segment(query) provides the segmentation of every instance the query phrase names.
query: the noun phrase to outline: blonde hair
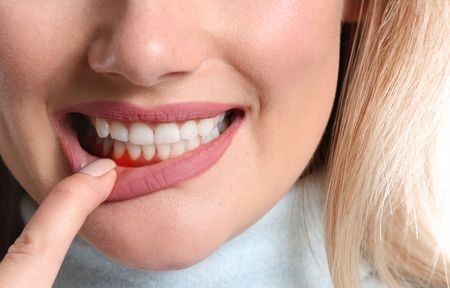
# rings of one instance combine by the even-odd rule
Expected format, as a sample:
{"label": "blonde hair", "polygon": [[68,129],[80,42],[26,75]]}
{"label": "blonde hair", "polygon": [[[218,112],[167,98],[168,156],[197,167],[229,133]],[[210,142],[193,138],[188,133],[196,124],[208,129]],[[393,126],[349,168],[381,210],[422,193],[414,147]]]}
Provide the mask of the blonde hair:
{"label": "blonde hair", "polygon": [[325,224],[325,236],[329,266],[335,287],[360,287],[359,270],[361,259],[365,259],[374,267],[378,277],[391,287],[450,287],[447,269],[450,265],[450,214],[444,215],[444,211],[450,210],[449,183],[444,183],[441,172],[448,172],[441,158],[448,157],[446,163],[450,163],[449,153],[450,145],[442,138],[449,135],[450,102],[450,38],[449,21],[450,5],[448,0],[374,0],[363,2],[347,70],[340,96],[327,164],[327,179],[328,187],[324,218]]}

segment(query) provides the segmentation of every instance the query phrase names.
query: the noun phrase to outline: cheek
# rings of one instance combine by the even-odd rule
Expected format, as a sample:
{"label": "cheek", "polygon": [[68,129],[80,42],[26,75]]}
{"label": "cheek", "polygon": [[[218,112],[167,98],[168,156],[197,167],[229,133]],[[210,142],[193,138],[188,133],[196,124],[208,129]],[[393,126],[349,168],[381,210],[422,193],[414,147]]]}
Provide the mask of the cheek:
{"label": "cheek", "polygon": [[[275,202],[295,181],[307,165],[319,143],[329,117],[335,95],[339,62],[340,16],[338,3],[324,3],[332,1],[259,1],[267,4],[264,9],[257,5],[255,9],[240,9],[253,12],[239,18],[235,24],[230,24],[231,20],[222,22],[227,24],[222,35],[228,35],[228,42],[222,45],[227,48],[227,57],[233,62],[233,66],[256,87],[259,107],[250,112],[247,130],[250,151],[241,151],[241,155],[246,155],[251,170],[247,175],[257,175],[245,184],[256,193],[250,195],[245,204],[252,203],[253,207]],[[246,209],[243,204],[240,210],[246,216],[239,219],[253,219],[256,209]]]}
{"label": "cheek", "polygon": [[[234,7],[230,9],[249,11],[239,17],[222,21],[224,25],[222,34],[227,35],[229,50],[229,57],[252,78],[259,87],[266,88],[271,88],[290,81],[298,81],[311,75],[315,75],[316,79],[321,78],[316,72],[325,72],[329,68],[334,68],[339,47],[340,19],[340,1],[327,1],[323,0],[313,1],[284,0],[278,1],[256,0],[256,5],[246,4],[250,7]],[[239,15],[235,11],[229,15]]]}
{"label": "cheek", "polygon": [[286,158],[279,156],[280,163],[288,159],[301,159],[298,163],[303,163],[311,156],[325,127],[334,100],[338,72],[340,29],[340,1],[304,1],[289,1],[265,1],[266,5],[265,9],[249,9],[255,13],[241,17],[243,23],[236,24],[236,27],[246,27],[244,31],[234,31],[229,34],[237,36],[231,43],[235,65],[243,70],[258,89],[260,103],[258,123],[254,128],[260,155],[273,162],[273,152],[283,154]]}
{"label": "cheek", "polygon": [[84,30],[76,15],[64,15],[58,10],[57,5],[47,5],[43,9],[36,4],[24,3],[26,1],[17,1],[20,3],[9,6],[0,4],[0,71],[5,77],[4,81],[7,85],[6,95],[2,94],[2,97],[13,95],[15,105],[37,101],[43,102],[41,98],[48,97],[51,90],[62,86],[67,80],[67,76],[74,66],[74,61],[84,51],[81,45]]}
{"label": "cheek", "polygon": [[72,44],[76,36],[70,39],[64,39],[61,35],[69,35],[63,21],[57,30],[50,20],[54,21],[55,17],[51,15],[51,8],[47,7],[43,13],[36,13],[37,8],[30,4],[28,6],[18,0],[18,4],[10,4],[0,3],[0,154],[15,176],[28,191],[41,191],[34,196],[38,199],[47,192],[56,179],[60,179],[65,171],[64,167],[56,167],[50,159],[58,159],[61,154],[58,149],[57,142],[47,112],[48,97],[67,80],[63,78],[67,73],[70,64],[71,51],[76,51]]}

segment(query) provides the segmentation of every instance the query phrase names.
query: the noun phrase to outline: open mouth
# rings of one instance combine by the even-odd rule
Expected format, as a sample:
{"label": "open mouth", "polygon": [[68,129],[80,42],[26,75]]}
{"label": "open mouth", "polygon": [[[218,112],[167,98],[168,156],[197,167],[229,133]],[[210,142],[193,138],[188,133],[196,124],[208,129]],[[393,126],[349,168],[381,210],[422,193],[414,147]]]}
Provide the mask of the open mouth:
{"label": "open mouth", "polygon": [[172,104],[147,110],[130,104],[111,102],[95,102],[82,104],[60,111],[55,118],[56,129],[63,149],[71,165],[73,172],[79,170],[82,165],[97,158],[110,158],[117,163],[118,179],[107,201],[118,201],[140,196],[166,188],[199,175],[215,164],[226,151],[245,116],[245,111],[236,105],[224,104],[202,103]]}
{"label": "open mouth", "polygon": [[68,117],[71,124],[77,133],[77,138],[82,148],[88,153],[94,156],[113,159],[118,166],[129,167],[138,167],[157,164],[168,159],[180,157],[218,138],[230,125],[239,114],[239,110],[231,109],[214,117],[195,120],[191,119],[186,121],[165,123],[126,122],[89,116],[81,113],[69,113]]}

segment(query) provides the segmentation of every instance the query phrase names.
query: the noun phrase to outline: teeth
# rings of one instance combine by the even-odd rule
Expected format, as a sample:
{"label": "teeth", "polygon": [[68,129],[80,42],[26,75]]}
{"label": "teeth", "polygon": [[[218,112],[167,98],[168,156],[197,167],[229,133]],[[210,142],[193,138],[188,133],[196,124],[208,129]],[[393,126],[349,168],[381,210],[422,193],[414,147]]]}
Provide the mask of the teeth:
{"label": "teeth", "polygon": [[216,127],[212,130],[211,134],[210,134],[213,139],[217,138],[219,135],[220,137],[220,133],[217,127]]}
{"label": "teeth", "polygon": [[220,114],[217,116],[218,121],[217,119],[217,123],[219,123],[223,121],[225,117],[225,112]]}
{"label": "teeth", "polygon": [[114,158],[118,159],[122,157],[126,150],[126,146],[125,143],[118,141],[114,141]]}
{"label": "teeth", "polygon": [[130,126],[129,141],[134,144],[141,145],[149,145],[154,143],[154,137],[153,130],[147,125],[143,123],[137,122],[139,123],[134,123]]}
{"label": "teeth", "polygon": [[156,127],[155,132],[155,144],[169,144],[179,142],[181,138],[180,135],[180,131],[175,123],[164,123],[166,124],[161,124]]}
{"label": "teeth", "polygon": [[156,145],[157,154],[158,156],[161,160],[165,160],[169,158],[171,150],[171,148],[170,144],[158,144],[160,145]]}
{"label": "teeth", "polygon": [[186,150],[189,151],[196,149],[198,146],[199,148],[200,142],[200,138],[198,137],[193,138],[195,139],[187,140],[186,143]]}
{"label": "teeth", "polygon": [[110,128],[108,122],[104,119],[100,118],[96,118],[95,125],[96,130],[99,137],[104,138],[105,138],[109,135],[110,131]]}
{"label": "teeth", "polygon": [[122,123],[113,121],[115,122],[112,122],[110,127],[111,133],[111,138],[118,140],[122,142],[127,142],[128,140],[128,130]]}
{"label": "teeth", "polygon": [[103,155],[107,155],[111,149],[114,143],[114,140],[113,140],[109,137],[104,140],[102,149],[103,151]]}
{"label": "teeth", "polygon": [[186,141],[184,140],[182,140],[176,143],[172,144],[171,145],[171,155],[172,157],[176,157],[181,155],[185,152],[186,148]]}
{"label": "teeth", "polygon": [[126,145],[128,152],[132,160],[136,160],[140,157],[141,153],[141,146],[139,145],[134,144],[127,142]]}
{"label": "teeth", "polygon": [[203,119],[198,122],[198,132],[199,136],[206,136],[210,134],[214,127],[214,119],[212,118],[206,118],[208,119]]}
{"label": "teeth", "polygon": [[181,124],[173,123],[164,123],[154,126],[141,122],[137,122],[129,124],[122,123],[118,121],[110,121],[100,118],[90,117],[91,122],[95,128],[98,136],[96,140],[97,145],[101,145],[103,156],[107,157],[112,154],[115,159],[120,159],[127,151],[133,161],[141,157],[150,162],[157,154],[160,160],[164,160],[182,155],[197,148],[202,144],[206,144],[220,136],[220,134],[230,125],[230,119],[226,117],[224,112],[212,118],[197,120],[189,120]]}
{"label": "teeth", "polygon": [[212,136],[210,135],[206,135],[208,136],[201,137],[200,142],[202,144],[206,144],[213,140]]}
{"label": "teeth", "polygon": [[222,113],[213,118],[214,120],[214,126],[217,126],[218,123],[222,122],[225,117],[225,113]]}
{"label": "teeth", "polygon": [[150,144],[152,145],[148,145],[142,146],[142,149],[145,160],[151,161],[150,160],[154,157],[156,150],[156,148],[154,144]]}
{"label": "teeth", "polygon": [[217,127],[220,133],[221,133],[227,128],[227,124],[224,122],[220,122]]}
{"label": "teeth", "polygon": [[198,133],[198,128],[196,122],[192,120],[185,122],[180,128],[180,133],[181,139],[189,140],[194,138],[197,137]]}
{"label": "teeth", "polygon": [[205,144],[210,142],[216,138],[220,135],[219,131],[217,127],[215,127],[208,136],[201,137],[200,142],[201,144]]}
{"label": "teeth", "polygon": [[219,131],[219,133],[221,133],[229,126],[230,122],[228,118],[226,119],[222,119],[217,125],[217,127]]}

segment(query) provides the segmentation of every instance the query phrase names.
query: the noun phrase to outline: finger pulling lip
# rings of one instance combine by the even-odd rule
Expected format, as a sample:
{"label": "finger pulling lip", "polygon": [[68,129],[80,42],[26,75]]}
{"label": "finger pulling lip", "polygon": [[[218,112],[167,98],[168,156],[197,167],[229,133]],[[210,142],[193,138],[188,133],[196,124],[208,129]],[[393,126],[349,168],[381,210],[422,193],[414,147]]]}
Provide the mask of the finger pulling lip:
{"label": "finger pulling lip", "polygon": [[198,103],[200,102],[170,104],[158,107],[144,108],[130,104],[105,101],[80,104],[62,109],[55,114],[54,121],[55,128],[62,148],[70,164],[73,174],[82,167],[80,166],[99,158],[90,154],[81,147],[76,132],[68,121],[68,113],[76,112],[96,117],[104,117],[126,121],[171,122],[211,117],[231,109],[235,109],[239,112],[235,116],[230,126],[217,138],[181,156],[163,161],[157,164],[133,168],[129,167],[117,167],[118,177],[115,185],[107,201],[119,201],[140,196],[166,188],[200,175],[216,163],[227,150],[245,117],[244,108],[239,105],[223,103]]}

